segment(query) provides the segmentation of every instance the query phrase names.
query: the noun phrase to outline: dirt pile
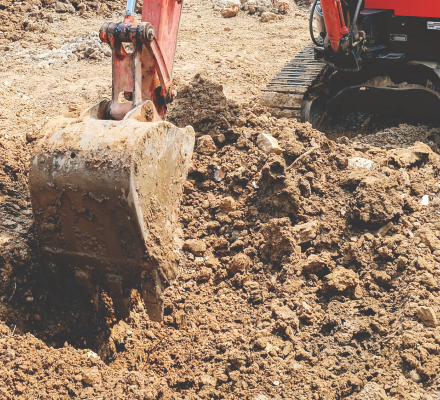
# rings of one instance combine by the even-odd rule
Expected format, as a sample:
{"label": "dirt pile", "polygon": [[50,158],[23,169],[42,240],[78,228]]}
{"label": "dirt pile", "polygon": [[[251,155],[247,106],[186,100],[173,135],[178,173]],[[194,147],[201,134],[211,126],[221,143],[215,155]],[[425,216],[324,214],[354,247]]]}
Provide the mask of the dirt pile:
{"label": "dirt pile", "polygon": [[95,15],[101,15],[110,17],[114,11],[122,12],[125,8],[125,3],[119,0],[107,0],[99,2],[88,0],[67,0],[63,1],[49,0],[28,0],[23,2],[15,0],[10,1],[4,0],[0,0],[0,17],[2,21],[0,28],[0,45],[7,43],[9,40],[16,41],[22,38],[23,31],[34,32],[42,32],[47,31],[48,25],[61,19],[66,19],[66,14],[78,14],[87,17]]}
{"label": "dirt pile", "polygon": [[293,1],[285,0],[247,0],[243,1],[237,0],[215,0],[213,3],[213,7],[215,11],[221,11],[221,15],[226,18],[234,17],[241,10],[250,14],[251,15],[255,14],[261,17],[261,22],[267,22],[278,19],[276,14],[286,14],[289,12],[294,12],[297,4]]}
{"label": "dirt pile", "polygon": [[[220,87],[200,75],[183,91],[170,112],[173,121],[181,126],[192,122],[199,134],[181,208],[184,241],[180,261],[181,275],[165,292],[165,319],[163,325],[149,321],[139,296],[133,292],[131,317],[126,321],[75,327],[66,323],[67,316],[57,319],[35,311],[45,308],[45,292],[35,292],[31,307],[21,286],[28,285],[30,261],[9,260],[11,275],[4,274],[3,319],[10,328],[3,327],[1,361],[4,369],[0,383],[5,399],[38,393],[40,398],[76,396],[80,398],[96,398],[115,393],[122,398],[160,398],[327,399],[352,398],[366,399],[407,398],[430,400],[437,397],[440,356],[439,306],[440,242],[439,157],[426,145],[417,143],[405,149],[383,149],[335,142],[305,124],[272,117],[258,105],[238,106],[225,99]],[[259,138],[261,134],[270,135],[283,153],[270,152]],[[80,340],[92,326],[100,340],[86,343]],[[16,227],[1,227],[0,235],[14,236]],[[8,303],[15,281],[21,280],[16,293]],[[100,359],[79,348],[91,346]],[[32,253],[31,233],[24,236]],[[13,336],[9,330],[23,320]],[[47,344],[34,338],[39,335]]]}
{"label": "dirt pile", "polygon": [[8,390],[4,386],[0,387],[3,399],[24,398],[39,398],[43,399],[56,398],[70,398],[80,396],[80,398],[95,398],[99,396],[103,398],[134,399],[154,399],[161,395],[155,388],[161,385],[160,379],[153,374],[146,375],[124,369],[114,370],[103,363],[94,352],[85,350],[79,351],[65,343],[64,347],[57,349],[50,348],[32,335],[16,336],[5,325],[0,325],[0,352],[2,383],[8,385]]}
{"label": "dirt pile", "polygon": [[359,135],[354,140],[355,143],[361,143],[383,148],[408,147],[412,146],[417,141],[425,142],[437,147],[440,143],[440,129],[426,126],[427,125],[414,126],[406,124],[401,124],[398,126],[389,128],[367,135]]}
{"label": "dirt pile", "polygon": [[203,74],[197,74],[188,85],[183,85],[178,88],[178,97],[171,105],[166,118],[171,122],[181,127],[189,125],[193,126],[198,136],[209,134],[217,144],[223,144],[226,140],[226,135],[234,134],[232,128],[236,123],[240,126],[240,121],[236,121],[239,113],[239,106],[234,102],[226,98],[223,92],[223,87],[219,84],[207,79]]}

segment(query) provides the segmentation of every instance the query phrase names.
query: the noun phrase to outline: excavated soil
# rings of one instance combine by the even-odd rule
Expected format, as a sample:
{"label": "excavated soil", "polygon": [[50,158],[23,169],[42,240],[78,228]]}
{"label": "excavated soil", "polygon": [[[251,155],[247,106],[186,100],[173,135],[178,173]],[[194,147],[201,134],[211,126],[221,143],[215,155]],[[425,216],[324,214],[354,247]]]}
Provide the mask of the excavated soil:
{"label": "excavated soil", "polygon": [[45,32],[50,29],[50,25],[57,21],[63,20],[67,20],[66,14],[73,14],[80,15],[85,18],[96,15],[100,15],[104,17],[111,17],[113,12],[121,12],[124,8],[125,3],[118,0],[103,0],[102,2],[87,0],[67,0],[63,1],[51,0],[28,0],[24,1],[14,0],[0,0],[0,15],[2,22],[0,29],[0,45],[5,45],[10,41],[22,40],[27,37],[39,32]]}
{"label": "excavated soil", "polygon": [[[437,399],[440,392],[440,333],[438,325],[440,264],[440,162],[436,145],[437,127],[392,126],[352,140],[339,134],[337,140],[294,120],[276,119],[255,103],[255,97],[270,77],[259,65],[226,61],[227,51],[219,65],[214,57],[197,55],[186,61],[191,49],[179,47],[175,72],[180,83],[178,98],[169,111],[169,119],[180,127],[190,123],[196,129],[196,146],[180,209],[183,239],[178,278],[165,292],[165,322],[150,322],[138,293],[133,291],[130,317],[122,322],[115,319],[109,298],[103,292],[99,314],[95,315],[81,301],[73,287],[60,303],[54,298],[41,269],[27,187],[28,164],[37,129],[47,117],[76,114],[81,107],[104,93],[91,82],[110,73],[108,61],[103,61],[103,71],[96,72],[94,61],[76,60],[38,72],[28,83],[20,79],[29,69],[28,64],[13,65],[12,60],[4,71],[0,148],[0,390],[2,399],[44,399],[63,398],[100,399],[342,399]],[[183,21],[184,44],[200,14],[211,30],[225,22],[205,6],[194,2]],[[291,28],[282,26],[283,21],[265,26],[250,16],[241,16],[238,21],[251,29],[282,30],[286,42]],[[52,96],[33,91],[30,100],[22,99],[33,78]],[[205,40],[225,48],[230,41],[207,30]],[[70,78],[63,93],[61,83],[52,89],[52,76]],[[241,27],[237,27],[231,44],[239,54]],[[189,80],[187,63],[205,70]],[[306,45],[306,20],[296,27]],[[301,44],[299,39],[292,39],[289,58]],[[264,65],[270,72],[283,62],[281,58],[275,66],[270,59]],[[262,135],[272,135],[279,144],[270,146]],[[246,50],[260,58],[259,47],[253,45]],[[71,89],[83,94],[74,104]],[[241,81],[247,72],[257,82]]]}

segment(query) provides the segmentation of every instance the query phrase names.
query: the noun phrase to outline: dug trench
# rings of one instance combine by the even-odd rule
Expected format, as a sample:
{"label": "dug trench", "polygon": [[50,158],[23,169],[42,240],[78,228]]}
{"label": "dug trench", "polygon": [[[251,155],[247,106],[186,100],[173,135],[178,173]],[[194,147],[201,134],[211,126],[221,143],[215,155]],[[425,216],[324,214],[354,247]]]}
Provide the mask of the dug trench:
{"label": "dug trench", "polygon": [[[169,120],[178,126],[193,125],[198,138],[181,205],[180,216],[183,231],[179,278],[165,291],[165,316],[163,324],[150,321],[138,294],[133,290],[130,318],[122,321],[115,319],[110,299],[103,292],[99,315],[91,313],[72,287],[61,304],[52,299],[39,260],[27,187],[27,172],[32,143],[20,147],[1,141],[1,227],[0,390],[3,398],[153,398],[342,399],[435,399],[439,390],[440,333],[438,328],[440,263],[440,188],[438,181],[440,162],[435,143],[430,143],[431,128],[403,126],[390,128],[383,134],[366,136],[356,142],[344,137],[334,141],[309,125],[286,119],[275,119],[257,104],[240,105],[226,98],[220,85],[199,74],[190,83],[179,88],[179,96],[169,113]],[[384,135],[396,140],[393,148],[386,147]]]}

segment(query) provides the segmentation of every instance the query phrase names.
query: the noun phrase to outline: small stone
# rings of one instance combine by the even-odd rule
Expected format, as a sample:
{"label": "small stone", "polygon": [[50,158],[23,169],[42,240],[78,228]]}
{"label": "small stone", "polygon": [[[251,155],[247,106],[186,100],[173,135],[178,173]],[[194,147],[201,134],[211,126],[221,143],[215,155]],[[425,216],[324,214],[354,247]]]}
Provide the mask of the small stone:
{"label": "small stone", "polygon": [[279,381],[275,381],[273,382],[274,386],[279,386],[280,384],[280,382]]}
{"label": "small stone", "polygon": [[11,361],[15,359],[15,351],[10,348],[9,348],[6,353],[6,355],[10,360]]}
{"label": "small stone", "polygon": [[428,195],[424,195],[422,198],[421,202],[420,203],[421,205],[425,205],[425,206],[429,205],[429,197]]}
{"label": "small stone", "polygon": [[33,132],[26,132],[26,142],[29,143],[35,141],[37,138],[36,134]]}
{"label": "small stone", "polygon": [[208,281],[211,277],[213,273],[213,272],[211,268],[203,267],[199,270],[199,272],[197,276],[197,281],[201,282]]}
{"label": "small stone", "polygon": [[87,353],[87,357],[88,359],[97,360],[101,358],[94,352],[90,350]]}
{"label": "small stone", "polygon": [[206,245],[202,240],[196,239],[188,239],[184,244],[182,249],[190,252],[196,256],[203,256],[206,251]]}
{"label": "small stone", "polygon": [[55,6],[55,11],[59,13],[74,13],[75,11],[75,9],[73,5],[69,3],[67,3],[57,2]]}
{"label": "small stone", "polygon": [[416,232],[415,236],[421,238],[423,243],[427,246],[428,246],[431,251],[434,251],[440,249],[440,241],[435,235],[432,231],[432,230],[427,227],[423,227],[419,229]]}
{"label": "small stone", "polygon": [[257,7],[256,0],[250,0],[247,2],[247,6],[249,14],[253,14],[257,11]]}
{"label": "small stone", "polygon": [[289,2],[285,0],[273,0],[273,6],[277,9],[280,14],[287,14],[290,8],[293,10],[295,10],[296,6],[295,2],[292,2],[292,7],[291,7]]}
{"label": "small stone", "polygon": [[201,136],[198,140],[198,144],[196,150],[196,152],[201,154],[208,155],[212,155],[217,152],[217,148],[212,137],[208,135],[203,135],[205,136]]}
{"label": "small stone", "polygon": [[235,242],[237,240],[241,238],[241,236],[240,231],[236,230],[233,230],[231,234],[230,239],[231,242]]}
{"label": "small stone", "polygon": [[388,398],[384,389],[379,384],[372,382],[368,383],[367,383],[363,389],[356,398],[356,399],[363,400],[387,400]]}
{"label": "small stone", "polygon": [[377,235],[380,237],[384,237],[389,231],[393,226],[394,224],[390,221],[385,225],[380,228],[377,232]]}
{"label": "small stone", "polygon": [[325,277],[324,292],[332,291],[337,292],[342,292],[353,289],[359,284],[359,279],[358,274],[351,270],[352,269],[347,269],[342,266],[338,266],[333,273],[329,274]]}
{"label": "small stone", "polygon": [[2,222],[2,225],[8,228],[14,228],[16,226],[16,222],[11,220],[10,220],[7,219]]}
{"label": "small stone", "polygon": [[268,134],[260,134],[257,138],[257,145],[261,151],[263,151],[268,154],[274,153],[276,154],[280,154],[284,151],[283,150],[279,145],[277,140],[272,136]]}
{"label": "small stone", "polygon": [[221,166],[218,166],[214,172],[214,180],[218,182],[222,181],[225,178],[226,174],[222,168]]}
{"label": "small stone", "polygon": [[229,264],[228,267],[229,272],[233,274],[234,275],[238,273],[244,274],[249,268],[252,263],[251,259],[246,255],[244,253],[240,253],[234,256],[234,257]]}
{"label": "small stone", "polygon": [[416,370],[411,370],[408,374],[408,376],[413,382],[418,383],[421,381],[421,377],[420,376],[417,372]]}
{"label": "small stone", "polygon": [[230,372],[229,373],[229,378],[233,381],[238,381],[240,376],[240,371],[232,371]]}
{"label": "small stone", "polygon": [[259,349],[265,349],[268,343],[268,342],[267,338],[263,337],[259,337],[254,343],[255,347]]}
{"label": "small stone", "polygon": [[96,384],[100,383],[102,378],[97,366],[91,367],[93,368],[83,370],[82,373],[82,381],[87,385],[94,386],[92,385]]}
{"label": "small stone", "polygon": [[214,377],[209,375],[203,374],[202,376],[201,374],[200,380],[203,385],[206,385],[215,387],[217,384],[217,379]]}
{"label": "small stone", "polygon": [[89,58],[92,59],[98,60],[102,59],[102,55],[100,51],[96,50],[91,54],[90,53]]}
{"label": "small stone", "polygon": [[277,15],[271,12],[266,12],[268,11],[261,13],[261,22],[268,22],[272,21],[277,20]]}
{"label": "small stone", "polygon": [[281,321],[286,323],[290,326],[294,328],[298,328],[299,322],[296,313],[293,311],[287,306],[274,306],[276,305],[272,306],[272,315],[277,321]]}
{"label": "small stone", "polygon": [[232,197],[228,196],[228,197],[223,198],[220,203],[220,205],[221,209],[225,212],[231,212],[236,210],[236,203],[234,199]]}
{"label": "small stone", "polygon": [[314,239],[317,235],[317,231],[319,227],[319,226],[318,222],[314,221],[313,221],[303,224],[299,224],[295,225],[292,229],[292,233],[295,238],[297,243],[300,244],[308,242]]}
{"label": "small stone", "polygon": [[364,168],[370,170],[375,170],[377,166],[376,163],[368,159],[363,158],[359,157],[350,157],[352,158],[348,158],[348,166],[354,168]]}
{"label": "small stone", "polygon": [[432,307],[420,306],[417,310],[417,316],[421,319],[424,324],[430,326],[435,327],[438,325],[438,321],[434,311]]}
{"label": "small stone", "polygon": [[238,13],[239,12],[239,8],[237,5],[233,4],[227,7],[223,8],[221,12],[222,17],[227,18],[235,17]]}
{"label": "small stone", "polygon": [[88,47],[84,52],[84,55],[87,57],[91,57],[89,56],[95,52],[95,49],[92,47]]}

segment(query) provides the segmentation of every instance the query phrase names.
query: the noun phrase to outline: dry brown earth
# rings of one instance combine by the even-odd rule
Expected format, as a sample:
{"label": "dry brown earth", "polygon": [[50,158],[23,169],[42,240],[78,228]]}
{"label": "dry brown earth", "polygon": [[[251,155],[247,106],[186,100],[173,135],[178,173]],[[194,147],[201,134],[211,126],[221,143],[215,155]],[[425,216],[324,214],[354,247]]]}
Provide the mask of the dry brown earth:
{"label": "dry brown earth", "polygon": [[[110,93],[110,58],[25,62],[27,50],[40,54],[96,32],[103,19],[68,15],[67,21],[53,22],[46,31],[26,31],[18,41],[9,43],[1,55],[5,63],[0,67],[0,301],[0,390],[2,398],[44,399],[76,397],[86,399],[324,399],[436,399],[439,393],[440,335],[438,324],[440,300],[440,188],[438,181],[440,162],[436,147],[414,141],[431,141],[423,129],[411,129],[413,142],[382,149],[383,135],[355,144],[344,138],[333,141],[308,125],[284,119],[276,120],[253,102],[269,79],[308,42],[306,13],[300,9],[273,23],[262,24],[258,18],[240,13],[236,18],[223,19],[206,4],[194,0],[185,6],[174,74],[181,85],[179,97],[168,115],[174,123],[194,125],[198,139],[182,202],[181,217],[185,243],[180,260],[181,276],[165,293],[165,323],[150,322],[137,293],[132,294],[132,313],[127,321],[116,321],[104,293],[101,314],[94,316],[76,300],[74,289],[66,294],[72,304],[60,305],[53,299],[41,273],[27,188],[27,164],[33,141],[29,142],[46,119],[61,115],[77,115],[81,109]],[[267,154],[258,147],[260,133],[277,138],[282,154]],[[404,126],[388,134],[395,137],[409,129]],[[220,182],[214,176],[219,169],[226,174]],[[372,169],[359,168],[367,159]],[[426,194],[430,200],[427,206],[420,203]]]}

